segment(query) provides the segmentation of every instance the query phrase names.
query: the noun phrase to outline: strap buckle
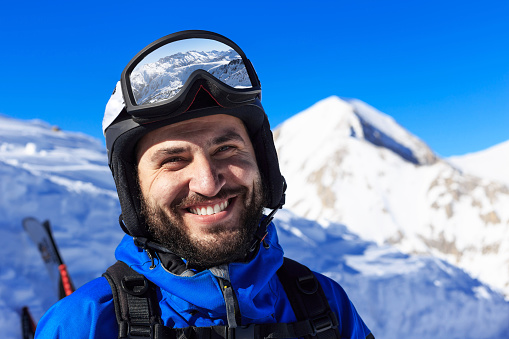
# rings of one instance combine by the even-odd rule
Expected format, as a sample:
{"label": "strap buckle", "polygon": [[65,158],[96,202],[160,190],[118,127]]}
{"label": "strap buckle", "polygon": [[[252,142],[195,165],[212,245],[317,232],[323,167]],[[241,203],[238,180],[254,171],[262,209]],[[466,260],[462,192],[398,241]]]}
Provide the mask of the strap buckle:
{"label": "strap buckle", "polygon": [[161,334],[163,329],[161,324],[155,323],[136,323],[132,324],[126,321],[119,322],[119,338],[139,339],[146,338],[159,338]]}
{"label": "strap buckle", "polygon": [[328,330],[337,328],[338,324],[335,314],[332,312],[328,312],[327,314],[311,319],[310,322],[313,332],[311,335],[314,336],[318,333],[320,333]]}
{"label": "strap buckle", "polygon": [[311,295],[317,292],[319,287],[318,282],[315,277],[311,272],[310,274],[303,277],[298,277],[297,282],[297,286],[300,291],[305,294],[310,295]]}
{"label": "strap buckle", "polygon": [[121,285],[124,291],[132,295],[138,296],[142,296],[143,295],[148,291],[149,287],[148,281],[147,281],[145,277],[141,276],[124,276],[121,281]]}

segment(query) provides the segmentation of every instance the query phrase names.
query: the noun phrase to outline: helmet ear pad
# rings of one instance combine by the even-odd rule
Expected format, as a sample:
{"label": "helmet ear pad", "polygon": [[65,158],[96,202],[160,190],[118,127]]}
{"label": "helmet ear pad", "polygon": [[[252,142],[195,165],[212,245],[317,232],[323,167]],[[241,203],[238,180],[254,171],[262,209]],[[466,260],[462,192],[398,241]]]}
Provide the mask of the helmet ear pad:
{"label": "helmet ear pad", "polygon": [[[218,107],[206,108],[188,111],[176,117],[160,121],[131,128],[117,138],[112,146],[110,167],[114,178],[121,207],[124,224],[121,225],[124,231],[131,236],[144,237],[149,237],[141,210],[141,202],[142,196],[140,191],[138,179],[137,160],[135,154],[136,144],[145,134],[164,126],[191,119],[216,114],[227,114],[241,119],[246,127],[251,140],[265,191],[265,207],[273,209],[279,207],[283,200],[285,182],[280,172],[276,151],[268,118],[259,102],[230,109]],[[126,120],[132,126],[132,120]]]}
{"label": "helmet ear pad", "polygon": [[[141,201],[142,197],[139,187],[137,165],[134,154],[135,150],[135,143],[128,142],[132,140],[129,136],[124,134],[122,138],[118,138],[114,145],[120,149],[128,150],[131,149],[133,154],[130,159],[117,152],[112,152],[110,167],[113,174],[121,208],[123,223],[120,224],[124,232],[132,236],[139,237],[147,237],[148,234],[144,225],[143,217],[141,211]],[[135,129],[125,133],[128,134],[137,134]]]}
{"label": "helmet ear pad", "polygon": [[272,132],[266,115],[264,115],[264,120],[261,127],[250,137],[254,148],[259,169],[266,192],[266,202],[265,207],[273,209],[278,208],[282,202],[285,188],[285,181],[280,171],[278,159]]}

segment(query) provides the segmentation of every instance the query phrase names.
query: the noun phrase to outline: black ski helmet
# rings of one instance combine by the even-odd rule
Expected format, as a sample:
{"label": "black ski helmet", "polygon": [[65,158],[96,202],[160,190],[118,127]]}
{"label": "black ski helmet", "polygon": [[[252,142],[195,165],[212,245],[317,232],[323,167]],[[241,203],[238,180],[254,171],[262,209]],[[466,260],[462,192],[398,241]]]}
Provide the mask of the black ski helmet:
{"label": "black ski helmet", "polygon": [[[267,192],[266,208],[279,209],[284,202],[285,181],[281,174],[268,118],[261,104],[261,87],[257,76],[252,65],[240,48],[230,40],[216,33],[195,30],[175,33],[162,38],[147,46],[134,57],[126,67],[107,105],[103,121],[103,132],[105,136],[108,153],[108,162],[114,178],[122,211],[122,228],[128,234],[135,237],[149,237],[141,213],[140,191],[137,179],[137,163],[134,152],[137,142],[146,134],[161,127],[190,119],[217,114],[227,114],[241,119],[247,130],[254,148],[259,169]],[[218,43],[214,50],[200,50],[211,43]],[[160,66],[159,74],[152,70]],[[166,54],[160,55],[164,48]]]}

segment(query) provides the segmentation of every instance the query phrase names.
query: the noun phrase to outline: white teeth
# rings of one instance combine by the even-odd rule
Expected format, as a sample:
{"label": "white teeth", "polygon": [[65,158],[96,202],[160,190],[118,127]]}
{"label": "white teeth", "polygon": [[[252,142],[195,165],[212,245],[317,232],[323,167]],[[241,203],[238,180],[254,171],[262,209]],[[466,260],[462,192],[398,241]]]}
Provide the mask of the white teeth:
{"label": "white teeth", "polygon": [[226,201],[219,204],[214,205],[213,207],[211,206],[204,207],[200,208],[189,208],[189,211],[194,214],[199,215],[212,215],[220,212],[226,209],[226,207],[230,204]]}
{"label": "white teeth", "polygon": [[213,209],[214,214],[217,213],[219,213],[221,210],[220,206],[217,204],[216,204]]}

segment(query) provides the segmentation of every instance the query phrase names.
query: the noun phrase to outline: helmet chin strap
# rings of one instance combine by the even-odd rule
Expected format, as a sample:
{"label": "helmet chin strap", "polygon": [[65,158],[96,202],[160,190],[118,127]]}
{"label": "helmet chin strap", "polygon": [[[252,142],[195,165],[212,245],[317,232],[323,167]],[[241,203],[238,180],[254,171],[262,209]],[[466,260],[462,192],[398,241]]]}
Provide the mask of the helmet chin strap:
{"label": "helmet chin strap", "polygon": [[154,259],[156,255],[156,252],[166,253],[170,253],[172,254],[174,253],[162,245],[156,242],[148,240],[147,238],[141,237],[133,237],[134,243],[136,246],[142,249],[146,252],[151,262],[150,270],[156,267]]}
{"label": "helmet chin strap", "polygon": [[[155,261],[154,263],[155,252],[172,253],[169,249],[158,243],[150,240],[144,237],[137,236],[133,236],[134,244],[145,251],[149,257],[151,261],[151,269],[155,268]],[[130,234],[124,224],[122,214],[120,214],[119,219],[119,223],[122,229],[128,234]]]}
{"label": "helmet chin strap", "polygon": [[249,249],[249,254],[252,254],[257,248],[259,243],[263,243],[266,248],[268,247],[264,240],[268,233],[267,229],[269,224],[271,223],[274,217],[278,210],[282,208],[285,203],[285,193],[287,186],[286,182],[283,177],[283,193],[280,201],[277,207],[273,209],[271,213],[260,222],[260,224],[255,233]]}

